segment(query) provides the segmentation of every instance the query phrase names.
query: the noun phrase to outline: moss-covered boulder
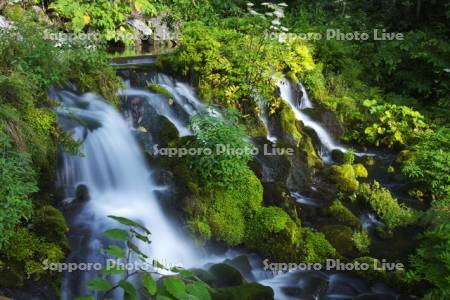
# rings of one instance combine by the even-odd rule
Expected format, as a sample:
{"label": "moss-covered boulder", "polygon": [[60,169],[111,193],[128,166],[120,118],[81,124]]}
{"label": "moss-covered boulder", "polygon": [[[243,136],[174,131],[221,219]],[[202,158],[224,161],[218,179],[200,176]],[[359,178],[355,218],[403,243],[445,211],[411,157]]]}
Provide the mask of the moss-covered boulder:
{"label": "moss-covered boulder", "polygon": [[44,206],[34,212],[32,220],[33,227],[33,231],[39,235],[45,237],[45,241],[57,243],[64,246],[67,246],[66,234],[68,229],[65,219],[62,213],[57,209],[51,206]]}
{"label": "moss-covered boulder", "polygon": [[347,258],[352,258],[358,256],[358,251],[353,241],[353,232],[351,228],[347,226],[343,225],[326,225],[321,228],[321,232],[325,234],[326,238],[331,244],[338,252],[338,253]]}
{"label": "moss-covered boulder", "polygon": [[209,268],[209,273],[215,278],[214,283],[214,287],[225,287],[238,286],[246,283],[246,281],[240,272],[235,268],[225,263],[220,263],[214,265]]}
{"label": "moss-covered boulder", "polygon": [[353,165],[352,165],[355,175],[358,178],[367,178],[368,176],[368,172],[364,165],[362,164],[355,164]]}
{"label": "moss-covered boulder", "polygon": [[270,300],[274,299],[274,294],[273,290],[269,287],[256,283],[248,283],[240,286],[235,287],[223,288],[215,289],[211,294],[213,300],[256,300],[254,299],[263,300]]}
{"label": "moss-covered boulder", "polygon": [[162,116],[158,116],[157,118],[158,130],[155,130],[155,132],[151,132],[153,135],[154,140],[162,146],[166,146],[170,143],[179,138],[179,133],[177,129],[173,123],[169,121],[166,117]]}
{"label": "moss-covered boulder", "polygon": [[245,241],[246,246],[259,252],[269,259],[290,260],[298,258],[298,248],[300,241],[300,234],[298,226],[292,220],[288,214],[280,208],[276,207],[263,207],[258,210],[251,218],[247,226]]}
{"label": "moss-covered boulder", "polygon": [[147,87],[150,91],[155,93],[160,94],[168,98],[170,98],[172,97],[172,93],[164,87],[162,85],[155,83],[150,83],[146,85],[148,86]]}
{"label": "moss-covered boulder", "polygon": [[358,180],[356,179],[356,175],[352,165],[348,164],[342,165],[333,165],[330,169],[330,176],[331,180],[335,183],[338,189],[343,192],[354,192],[358,190],[359,184]]}
{"label": "moss-covered boulder", "polygon": [[351,226],[349,227],[356,228],[360,228],[362,225],[359,219],[340,201],[339,200],[335,200],[326,210],[326,212],[332,216],[335,220],[344,225]]}

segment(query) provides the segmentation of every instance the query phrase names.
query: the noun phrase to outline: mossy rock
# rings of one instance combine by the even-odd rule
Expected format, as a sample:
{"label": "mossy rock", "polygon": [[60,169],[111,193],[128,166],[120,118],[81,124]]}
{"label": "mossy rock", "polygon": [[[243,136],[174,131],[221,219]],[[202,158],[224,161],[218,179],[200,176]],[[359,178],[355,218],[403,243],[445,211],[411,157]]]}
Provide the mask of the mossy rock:
{"label": "mossy rock", "polygon": [[58,243],[60,245],[67,246],[66,234],[68,229],[65,219],[63,215],[60,211],[55,208],[51,206],[44,206],[34,212],[32,220],[33,230],[40,236],[44,237],[46,241]]}
{"label": "mossy rock", "polygon": [[213,300],[256,300],[254,299],[263,300],[270,300],[274,299],[274,294],[273,290],[269,287],[256,283],[248,283],[235,287],[223,288],[215,289],[211,294]]}
{"label": "mossy rock", "polygon": [[147,88],[152,92],[163,95],[164,96],[168,98],[170,98],[172,97],[172,93],[164,87],[162,85],[154,83],[149,83],[148,85],[147,83]]}
{"label": "mossy rock", "polygon": [[368,176],[368,172],[364,165],[362,164],[355,164],[352,166],[356,177],[361,178],[367,178]]}
{"label": "mossy rock", "polygon": [[159,129],[154,135],[155,140],[163,146],[167,146],[170,143],[179,138],[179,133],[175,125],[166,118],[167,117],[162,116],[158,116],[158,125]]}
{"label": "mossy rock", "polygon": [[358,251],[352,239],[353,233],[352,229],[350,227],[343,225],[326,225],[321,228],[321,232],[325,234],[326,238],[337,251],[343,256],[347,258],[352,258],[358,256]]}
{"label": "mossy rock", "polygon": [[378,259],[371,257],[365,256],[354,259],[354,262],[360,263],[360,264],[364,263],[369,265],[369,270],[354,270],[357,274],[368,281],[372,284],[380,282],[384,282],[388,285],[397,287],[398,289],[405,290],[409,288],[404,271],[396,270],[398,271],[391,271],[381,270],[381,263]]}
{"label": "mossy rock", "polygon": [[361,221],[340,201],[339,200],[335,200],[326,210],[326,212],[332,216],[335,219],[342,224],[345,225],[349,226],[353,228],[358,228],[362,227]]}
{"label": "mossy rock", "polygon": [[225,263],[220,263],[214,265],[209,268],[209,273],[215,278],[214,283],[214,287],[227,287],[238,286],[246,283],[246,281],[240,272],[235,268]]}
{"label": "mossy rock", "polygon": [[266,138],[267,136],[267,129],[263,122],[258,118],[254,117],[249,120],[245,123],[246,129],[247,134],[251,137],[256,138]]}
{"label": "mossy rock", "polygon": [[348,164],[337,166],[339,165],[333,165],[330,169],[330,176],[332,180],[336,185],[339,190],[343,192],[355,192],[359,187],[359,183],[357,179],[356,180],[356,175],[352,165]]}
{"label": "mossy rock", "polygon": [[244,243],[248,248],[258,251],[266,257],[275,260],[294,260],[299,258],[299,253],[298,249],[300,241],[300,232],[298,226],[290,217],[287,213],[280,208],[276,207],[263,207],[254,214],[247,225]]}

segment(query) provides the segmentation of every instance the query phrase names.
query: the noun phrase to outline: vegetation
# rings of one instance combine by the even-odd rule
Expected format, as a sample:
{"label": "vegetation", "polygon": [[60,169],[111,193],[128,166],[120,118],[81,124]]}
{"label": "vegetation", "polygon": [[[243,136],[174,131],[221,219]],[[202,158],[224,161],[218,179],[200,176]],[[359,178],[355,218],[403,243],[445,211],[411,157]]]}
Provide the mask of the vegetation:
{"label": "vegetation", "polygon": [[411,224],[415,219],[414,211],[402,204],[399,204],[395,198],[393,198],[389,190],[383,187],[375,180],[372,185],[365,183],[361,185],[357,193],[358,197],[370,206],[386,226],[388,230],[392,229],[398,226],[405,226]]}
{"label": "vegetation", "polygon": [[[193,149],[208,149],[214,152],[161,163],[173,171],[175,179],[187,196],[182,200],[187,226],[201,245],[216,242],[229,246],[244,246],[272,259],[314,262],[337,256],[351,260],[362,254],[374,256],[359,258],[364,261],[377,261],[378,245],[354,214],[372,210],[384,225],[384,229],[397,239],[414,240],[414,236],[398,237],[401,228],[414,224],[418,231],[418,249],[403,249],[402,256],[411,254],[407,267],[408,281],[417,288],[402,292],[426,299],[449,299],[449,237],[448,218],[450,175],[448,108],[450,54],[448,4],[443,1],[306,1],[302,0],[283,3],[247,3],[243,1],[190,0],[124,1],[14,0],[0,3],[1,22],[0,37],[0,116],[1,171],[0,230],[0,287],[18,287],[32,280],[58,282],[57,275],[41,268],[41,261],[59,262],[67,255],[66,225],[62,214],[52,206],[58,203],[53,189],[58,144],[75,153],[78,146],[58,125],[54,111],[58,103],[48,98],[48,87],[73,89],[80,93],[90,91],[99,93],[119,107],[116,91],[120,86],[104,46],[137,45],[136,33],[142,34],[131,23],[139,20],[153,39],[157,30],[183,37],[170,39],[175,48],[170,54],[159,56],[156,65],[165,72],[188,77],[205,103],[235,110],[218,118],[208,115],[195,115],[191,121],[192,136],[180,138],[171,134],[168,145]],[[335,114],[343,132],[341,139],[359,149],[376,148],[380,156],[360,159],[349,150],[331,166],[322,162],[314,146],[314,138],[280,97],[276,82],[283,75],[294,84],[302,82],[316,106],[306,112],[315,120],[325,121],[322,114]],[[276,178],[276,184],[296,186],[298,177],[309,177],[300,188],[319,187],[308,194],[329,200],[322,213],[337,223],[327,224],[308,209],[303,210],[290,196],[287,186],[277,195],[267,193],[260,180],[266,180],[256,165],[248,135],[258,141],[267,135],[258,118],[265,109],[279,137],[277,145],[295,147],[295,157],[287,160],[288,168],[274,162],[282,178]],[[138,273],[147,297],[209,299],[245,298],[271,297],[268,293],[251,284],[229,289],[211,288],[186,270],[176,270],[175,276],[164,276],[157,285],[153,277]],[[127,253],[143,258],[139,249],[124,245],[142,237],[148,243],[147,231],[130,220],[115,218],[127,228],[127,239],[110,245],[105,251],[111,256],[122,256]],[[90,283],[91,289],[106,292],[112,289],[122,289],[128,299],[136,298],[138,291],[128,279],[130,274],[123,274],[122,282],[115,284],[99,278]],[[424,211],[413,209],[395,199],[390,190],[373,179],[380,177],[407,187],[411,202]],[[364,31],[372,35],[368,40],[324,38],[332,27],[344,32]],[[373,39],[373,29],[403,33],[404,39],[382,41]],[[95,34],[93,39],[86,41],[48,37],[62,31],[66,34]],[[386,154],[398,156],[382,175],[377,161]],[[398,283],[397,276],[373,271],[377,280]],[[159,85],[150,84],[144,88],[166,96],[172,102],[170,93]],[[165,126],[153,136],[163,139],[172,128]],[[321,33],[322,38],[300,38],[302,33]],[[230,152],[214,153],[218,145],[227,145]],[[346,198],[359,200],[347,206]],[[164,23],[159,28],[152,16]],[[110,239],[119,237],[109,232]]]}

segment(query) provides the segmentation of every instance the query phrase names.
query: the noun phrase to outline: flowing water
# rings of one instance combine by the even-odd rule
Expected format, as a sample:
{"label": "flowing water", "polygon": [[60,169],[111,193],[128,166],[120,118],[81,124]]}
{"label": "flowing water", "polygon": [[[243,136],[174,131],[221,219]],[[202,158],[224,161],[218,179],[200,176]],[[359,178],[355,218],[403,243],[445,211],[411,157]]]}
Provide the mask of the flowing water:
{"label": "flowing water", "polygon": [[303,96],[300,103],[296,98],[292,87],[290,81],[286,80],[279,80],[277,84],[280,90],[281,98],[287,102],[290,106],[294,112],[297,120],[302,121],[304,125],[313,129],[317,135],[323,148],[318,151],[321,157],[325,161],[330,161],[330,157],[331,151],[336,149],[344,152],[348,150],[336,142],[331,135],[320,123],[315,121],[301,110],[305,108],[312,107],[312,104],[302,84],[301,86],[303,90]]}
{"label": "flowing water", "polygon": [[[176,226],[166,218],[154,193],[157,188],[151,179],[152,168],[148,167],[139,146],[131,134],[127,124],[120,114],[96,95],[88,94],[77,96],[68,92],[58,92],[56,96],[64,104],[58,111],[63,125],[67,130],[72,130],[74,138],[84,141],[81,150],[84,156],[63,155],[61,171],[59,175],[59,184],[65,188],[68,197],[74,197],[73,189],[82,184],[88,187],[90,198],[70,224],[74,229],[70,238],[73,252],[69,262],[100,262],[99,254],[102,242],[102,232],[108,228],[117,227],[116,223],[107,218],[108,215],[123,216],[140,222],[152,231],[153,242],[147,251],[153,258],[170,265],[188,265],[199,258],[184,236],[175,230]],[[71,300],[86,291],[84,287],[85,281],[93,276],[95,272],[82,272],[84,278],[79,278],[80,274],[66,273],[63,285],[63,299]]]}

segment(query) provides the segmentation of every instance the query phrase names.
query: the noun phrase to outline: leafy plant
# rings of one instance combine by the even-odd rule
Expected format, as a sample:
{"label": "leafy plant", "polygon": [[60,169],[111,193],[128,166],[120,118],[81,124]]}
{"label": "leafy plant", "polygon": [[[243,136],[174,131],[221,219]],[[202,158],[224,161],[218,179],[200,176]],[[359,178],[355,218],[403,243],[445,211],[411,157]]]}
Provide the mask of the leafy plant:
{"label": "leafy plant", "polygon": [[[147,245],[151,244],[150,237],[151,234],[149,230],[140,224],[127,218],[116,216],[108,216],[122,225],[122,227],[105,230],[104,235],[108,238],[114,240],[116,244],[111,244],[103,251],[110,257],[121,261],[121,264],[115,265],[107,265],[102,271],[106,279],[109,274],[121,277],[114,282],[100,277],[92,279],[87,283],[87,287],[94,292],[100,292],[102,296],[98,299],[108,299],[114,290],[119,289],[123,291],[123,299],[131,300],[138,299],[142,296],[153,299],[179,299],[210,300],[209,286],[201,280],[192,272],[178,267],[168,268],[156,261],[152,262],[153,270],[149,271],[142,267],[138,270],[128,270],[125,266],[134,261],[138,260],[145,263],[149,258],[141,249],[138,245]],[[92,296],[87,295],[76,298],[76,300],[89,300],[96,299]],[[171,275],[162,275],[157,269],[173,274]],[[159,278],[163,284],[159,285],[155,280]],[[136,284],[139,284],[140,288],[136,288]]]}

